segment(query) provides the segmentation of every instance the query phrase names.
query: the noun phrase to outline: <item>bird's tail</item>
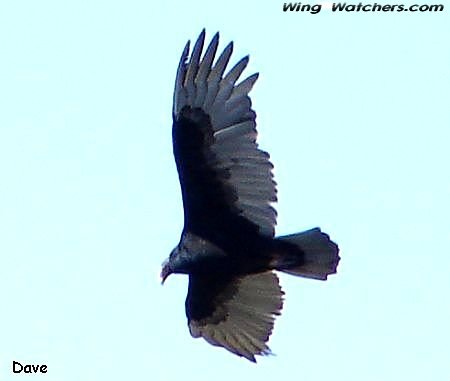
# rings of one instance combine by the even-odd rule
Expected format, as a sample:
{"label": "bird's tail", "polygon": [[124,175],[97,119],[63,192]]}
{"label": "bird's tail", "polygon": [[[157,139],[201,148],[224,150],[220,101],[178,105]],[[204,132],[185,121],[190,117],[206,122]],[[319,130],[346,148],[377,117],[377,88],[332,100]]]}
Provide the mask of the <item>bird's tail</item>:
{"label": "bird's tail", "polygon": [[321,232],[320,228],[315,228],[304,232],[280,237],[275,240],[286,248],[282,252],[284,253],[276,258],[276,269],[292,275],[300,276],[313,279],[326,280],[328,275],[335,273],[340,259],[338,246],[331,240],[327,234]]}

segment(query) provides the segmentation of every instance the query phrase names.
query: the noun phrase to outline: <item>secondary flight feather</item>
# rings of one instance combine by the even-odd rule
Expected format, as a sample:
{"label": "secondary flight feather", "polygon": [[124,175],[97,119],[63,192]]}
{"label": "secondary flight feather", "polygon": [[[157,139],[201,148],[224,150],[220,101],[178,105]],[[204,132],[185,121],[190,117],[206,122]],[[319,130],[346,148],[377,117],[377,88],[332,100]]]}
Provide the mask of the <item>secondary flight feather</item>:
{"label": "secondary flight feather", "polygon": [[247,55],[226,72],[233,49],[233,43],[228,44],[216,59],[220,34],[215,34],[204,53],[205,31],[203,30],[197,40],[189,57],[190,42],[184,48],[176,74],[173,104],[173,149],[180,181],[184,210],[184,226],[180,241],[163,265],[161,276],[164,281],[172,273],[189,274],[189,287],[185,307],[190,332],[193,337],[202,337],[212,345],[220,346],[255,363],[255,356],[271,353],[267,342],[272,331],[276,315],[280,314],[283,304],[283,294],[275,270],[303,277],[325,280],[329,274],[335,273],[339,261],[338,246],[318,228],[295,234],[275,238],[276,212],[272,205],[276,200],[276,186],[268,153],[260,149],[257,144],[256,117],[249,94],[258,77],[256,73],[238,82],[249,60]]}

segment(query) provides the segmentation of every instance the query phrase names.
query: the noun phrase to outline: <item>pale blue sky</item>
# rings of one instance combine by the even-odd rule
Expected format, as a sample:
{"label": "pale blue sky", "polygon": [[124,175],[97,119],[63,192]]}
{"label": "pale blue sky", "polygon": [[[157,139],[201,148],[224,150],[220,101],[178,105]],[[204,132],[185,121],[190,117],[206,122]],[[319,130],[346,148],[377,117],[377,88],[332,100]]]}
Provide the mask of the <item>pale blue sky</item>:
{"label": "pale blue sky", "polygon": [[[282,1],[175,2],[123,1],[41,1],[1,1],[0,6],[0,380],[16,379],[9,368],[12,361],[48,364],[48,373],[32,380],[199,380],[278,379],[352,381],[449,380],[450,264],[450,90],[449,11],[438,14],[384,13],[370,14],[282,13]],[[287,298],[282,316],[278,319],[269,345],[278,356],[260,359],[257,366],[189,336],[184,311],[187,277],[174,276],[162,288],[157,278],[161,263],[178,241],[182,225],[182,206],[171,146],[171,103],[176,66],[186,39],[195,39],[204,26],[208,39],[219,29],[222,47],[231,40],[236,41],[233,62],[250,53],[249,74],[259,70],[260,78],[252,93],[262,147],[271,153],[279,189],[279,235],[320,225],[340,245],[342,260],[337,274],[324,283],[281,276]]]}

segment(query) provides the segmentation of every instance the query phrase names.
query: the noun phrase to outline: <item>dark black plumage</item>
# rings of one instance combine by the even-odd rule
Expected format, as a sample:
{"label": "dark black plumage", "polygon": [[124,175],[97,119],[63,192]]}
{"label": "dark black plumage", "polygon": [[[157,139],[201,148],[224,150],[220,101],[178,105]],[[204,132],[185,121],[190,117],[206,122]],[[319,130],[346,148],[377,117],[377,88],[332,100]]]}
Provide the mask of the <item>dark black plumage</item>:
{"label": "dark black plumage", "polygon": [[163,266],[162,274],[163,282],[170,273],[189,273],[189,288],[186,303],[186,313],[191,334],[195,337],[202,337],[213,345],[221,346],[238,355],[255,362],[255,356],[270,353],[266,343],[272,331],[275,317],[282,310],[283,294],[274,270],[311,278],[325,280],[329,274],[335,273],[339,260],[337,246],[318,228],[284,237],[274,238],[276,211],[270,204],[276,200],[276,187],[268,154],[257,147],[256,114],[251,108],[251,101],[248,94],[259,75],[255,74],[236,84],[248,62],[248,56],[242,59],[224,75],[233,47],[230,42],[213,65],[220,36],[215,35],[201,58],[206,32],[202,31],[194,46],[188,62],[189,41],[184,49],[177,72],[174,95],[173,118],[173,148],[181,186],[184,209],[184,226],[180,241]]}

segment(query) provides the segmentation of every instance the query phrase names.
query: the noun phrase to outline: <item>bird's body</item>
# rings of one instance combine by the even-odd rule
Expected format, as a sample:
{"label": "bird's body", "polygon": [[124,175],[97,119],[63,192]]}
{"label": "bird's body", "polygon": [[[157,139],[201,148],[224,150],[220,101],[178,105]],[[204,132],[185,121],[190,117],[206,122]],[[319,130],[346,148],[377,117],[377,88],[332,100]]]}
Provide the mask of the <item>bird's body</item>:
{"label": "bird's body", "polygon": [[173,119],[173,149],[179,175],[184,207],[184,226],[180,241],[164,265],[162,272],[163,280],[171,273],[189,274],[189,287],[186,308],[190,332],[195,337],[202,337],[212,344],[221,346],[238,355],[255,362],[255,355],[270,353],[266,343],[272,330],[275,316],[280,313],[283,302],[283,294],[273,269],[296,275],[325,280],[328,275],[335,272],[339,259],[337,246],[318,228],[289,236],[275,238],[276,211],[271,205],[276,199],[276,187],[268,154],[258,148],[255,116],[248,94],[259,75],[255,74],[235,85],[248,62],[248,57],[244,57],[224,76],[225,70],[232,52],[232,43],[227,46],[212,66],[218,44],[217,33],[201,58],[205,36],[203,31],[198,38],[188,63],[189,43],[185,47],[178,68],[174,94]]}

